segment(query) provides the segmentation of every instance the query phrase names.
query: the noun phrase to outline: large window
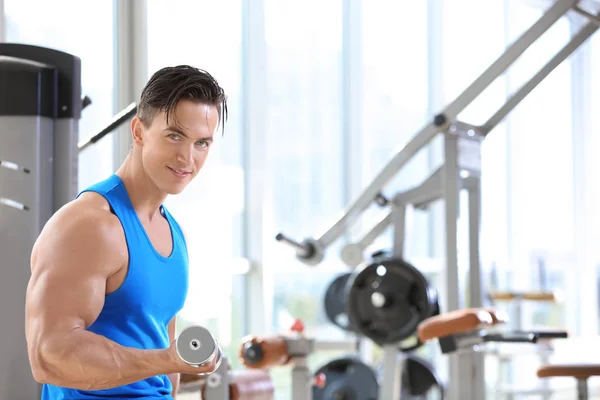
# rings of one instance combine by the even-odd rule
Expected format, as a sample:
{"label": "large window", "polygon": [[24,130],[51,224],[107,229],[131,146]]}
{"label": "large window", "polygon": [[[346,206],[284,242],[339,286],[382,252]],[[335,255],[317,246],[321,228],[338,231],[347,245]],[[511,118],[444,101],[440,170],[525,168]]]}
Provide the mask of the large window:
{"label": "large window", "polygon": [[[278,231],[300,239],[306,236],[319,236],[344,206],[345,175],[342,168],[344,159],[342,80],[342,1],[318,2],[314,0],[299,2],[288,0],[265,0],[266,69],[268,90],[266,109],[267,125],[265,148],[268,170],[264,207],[263,248],[265,272],[273,286],[273,315],[269,324],[274,332],[287,331],[295,318],[302,318],[310,335],[321,339],[342,337],[342,332],[328,321],[323,312],[323,296],[330,281],[344,268],[340,260],[338,245],[328,249],[325,260],[316,267],[309,267],[297,261],[292,250],[273,240]],[[278,391],[288,394],[291,387],[289,370],[276,370]],[[283,399],[290,395],[281,394]]]}
{"label": "large window", "polygon": [[[589,277],[596,282],[597,291],[600,293],[600,246],[596,245],[600,242],[600,198],[600,182],[597,171],[600,171],[600,157],[596,157],[600,150],[600,135],[596,134],[600,131],[600,115],[594,111],[600,109],[600,79],[596,73],[600,67],[600,37],[597,32],[590,40],[591,65],[589,70],[592,71],[589,87],[588,97],[591,103],[589,108],[590,112],[589,119],[591,125],[587,131],[589,134],[589,144],[592,148],[589,154],[590,158],[588,162],[592,172],[586,176],[590,179],[585,182],[591,189],[590,192],[592,198],[588,201],[593,205],[590,212],[588,223],[591,227],[589,231],[592,237],[585,241],[590,244],[589,251],[591,255],[592,263],[596,265],[595,272],[597,276]],[[597,312],[600,320],[600,296],[596,301]],[[600,324],[596,333],[600,333]]]}
{"label": "large window", "polygon": [[245,302],[238,287],[244,263],[240,257],[242,252],[241,232],[244,207],[244,174],[242,168],[242,136],[240,119],[241,59],[241,0],[204,1],[180,0],[158,0],[148,2],[148,74],[152,74],[162,67],[185,64],[206,70],[217,79],[227,94],[230,113],[222,136],[220,129],[215,135],[216,139],[203,169],[192,184],[180,195],[171,197],[167,200],[166,205],[181,224],[186,233],[190,258],[190,290],[186,304],[179,317],[178,330],[190,324],[202,324],[211,330],[235,366],[238,362],[237,353],[243,328],[242,314]]}
{"label": "large window", "polygon": [[[361,5],[362,11],[361,43],[362,55],[361,63],[362,69],[360,152],[355,152],[361,159],[351,161],[362,166],[362,175],[350,179],[357,180],[364,189],[408,141],[426,124],[429,106],[428,27],[427,2],[415,2],[404,4],[394,1],[363,1]],[[420,184],[430,173],[428,152],[424,149],[411,161],[385,186],[383,193],[390,198],[398,192]],[[408,256],[424,257],[429,255],[428,226],[428,214],[416,212],[409,230],[411,247],[407,249]],[[364,228],[363,234],[375,224],[389,209],[382,210],[374,204],[368,211],[361,222]],[[372,246],[373,250],[384,249],[391,250],[393,236],[391,227]]]}
{"label": "large window", "polygon": [[[570,271],[578,267],[574,264],[573,147],[573,132],[571,66],[570,60],[566,60],[551,73],[509,116],[509,138],[508,153],[510,190],[509,203],[509,261],[505,267],[506,272],[512,275],[511,285],[515,288],[520,283],[525,290],[559,290],[569,292],[573,289]],[[542,67],[571,37],[569,19],[562,18],[543,35],[513,68],[509,77],[509,90],[513,92]],[[563,326],[569,325],[570,329],[576,329],[569,316],[561,313],[562,306],[552,304],[539,304],[532,307],[524,317],[526,325]],[[510,17],[509,39],[513,40],[536,21],[542,14],[543,10],[524,5],[514,4]]]}
{"label": "large window", "polygon": [[266,0],[265,5],[265,30],[267,50],[268,95],[267,106],[267,139],[265,145],[269,172],[264,214],[266,227],[264,241],[265,267],[274,277],[275,299],[272,325],[275,330],[287,329],[291,320],[297,317],[304,318],[312,333],[320,335],[331,330],[331,325],[323,318],[321,296],[333,271],[340,269],[339,253],[329,248],[325,262],[313,269],[296,261],[288,248],[274,241],[275,234],[280,231],[299,238],[306,236],[319,236],[344,205],[344,175],[342,169],[343,134],[342,129],[342,10],[340,1],[320,3],[318,13],[314,13],[317,2],[300,3],[289,0]]}
{"label": "large window", "polygon": [[[29,0],[4,0],[6,19],[6,41],[49,47],[75,55],[81,59],[82,69],[82,94],[89,96],[93,103],[83,110],[79,126],[79,138],[86,138],[96,133],[110,121],[113,115],[114,81],[113,77],[114,45],[113,2],[85,2],[73,0],[41,1]],[[79,158],[79,190],[106,177],[113,172],[113,138],[109,135],[102,140],[84,151]]]}

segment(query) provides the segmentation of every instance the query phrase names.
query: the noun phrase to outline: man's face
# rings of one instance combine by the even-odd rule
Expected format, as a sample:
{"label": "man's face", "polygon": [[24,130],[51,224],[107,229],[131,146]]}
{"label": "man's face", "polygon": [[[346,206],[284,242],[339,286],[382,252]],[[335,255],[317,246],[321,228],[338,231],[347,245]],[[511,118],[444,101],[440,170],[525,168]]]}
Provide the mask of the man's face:
{"label": "man's face", "polygon": [[218,112],[216,107],[185,100],[181,100],[175,110],[175,118],[170,117],[167,125],[166,116],[163,112],[157,113],[149,128],[144,128],[140,122],[142,132],[141,149],[143,167],[146,173],[158,188],[168,194],[179,194],[189,184],[198,173],[204,164],[210,149],[218,122]]}

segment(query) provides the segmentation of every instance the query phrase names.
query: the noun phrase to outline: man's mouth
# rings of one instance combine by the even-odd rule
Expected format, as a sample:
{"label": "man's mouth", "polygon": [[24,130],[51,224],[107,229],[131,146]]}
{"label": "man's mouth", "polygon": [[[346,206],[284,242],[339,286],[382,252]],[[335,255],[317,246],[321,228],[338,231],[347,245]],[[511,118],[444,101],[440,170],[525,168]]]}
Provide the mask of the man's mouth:
{"label": "man's mouth", "polygon": [[175,169],[170,167],[167,168],[176,175],[180,177],[184,177],[190,175],[191,173],[190,171],[184,170]]}

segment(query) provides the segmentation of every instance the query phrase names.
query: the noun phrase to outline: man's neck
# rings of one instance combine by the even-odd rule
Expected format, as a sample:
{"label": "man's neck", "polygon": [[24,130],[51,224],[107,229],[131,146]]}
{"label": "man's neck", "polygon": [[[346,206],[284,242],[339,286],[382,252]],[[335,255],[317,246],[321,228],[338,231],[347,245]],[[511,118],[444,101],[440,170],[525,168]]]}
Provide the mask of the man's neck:
{"label": "man's neck", "polygon": [[115,173],[123,182],[127,190],[130,200],[140,219],[146,220],[150,222],[157,216],[161,216],[160,208],[166,199],[167,195],[159,190],[143,169],[142,165],[136,165],[134,157],[130,154],[119,169]]}

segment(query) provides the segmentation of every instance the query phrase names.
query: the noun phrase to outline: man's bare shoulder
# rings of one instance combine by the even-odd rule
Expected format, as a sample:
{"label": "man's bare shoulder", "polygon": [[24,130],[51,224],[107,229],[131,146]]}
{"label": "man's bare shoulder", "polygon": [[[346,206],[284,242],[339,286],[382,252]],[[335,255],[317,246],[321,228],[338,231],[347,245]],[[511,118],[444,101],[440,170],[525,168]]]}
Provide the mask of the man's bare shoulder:
{"label": "man's bare shoulder", "polygon": [[109,269],[122,267],[121,261],[127,254],[127,250],[123,230],[118,218],[112,213],[107,200],[97,193],[87,192],[58,210],[49,220],[44,227],[35,244],[32,253],[32,268],[36,265],[37,257],[47,257],[80,259],[85,256],[90,257],[90,264],[108,262]]}

